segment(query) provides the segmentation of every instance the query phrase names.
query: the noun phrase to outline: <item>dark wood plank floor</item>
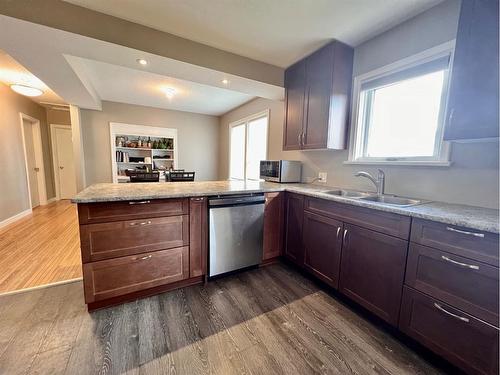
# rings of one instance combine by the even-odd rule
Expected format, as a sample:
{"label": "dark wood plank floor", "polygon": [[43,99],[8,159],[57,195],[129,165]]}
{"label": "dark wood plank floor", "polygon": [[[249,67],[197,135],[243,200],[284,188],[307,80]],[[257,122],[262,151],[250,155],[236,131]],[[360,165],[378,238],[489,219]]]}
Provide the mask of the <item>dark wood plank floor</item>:
{"label": "dark wood plank floor", "polygon": [[434,374],[438,371],[397,340],[358,315],[320,289],[315,284],[285,265],[273,265],[210,282],[205,286],[190,287],[88,314],[85,308],[81,282],[69,284],[8,296],[0,297],[0,374],[254,374]]}

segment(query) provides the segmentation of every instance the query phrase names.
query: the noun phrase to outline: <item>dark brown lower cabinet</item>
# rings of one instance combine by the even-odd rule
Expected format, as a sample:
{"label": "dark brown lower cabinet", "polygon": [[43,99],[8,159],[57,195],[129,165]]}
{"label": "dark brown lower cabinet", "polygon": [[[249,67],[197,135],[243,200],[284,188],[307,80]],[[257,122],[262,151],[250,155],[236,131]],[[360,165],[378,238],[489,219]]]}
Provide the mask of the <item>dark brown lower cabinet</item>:
{"label": "dark brown lower cabinet", "polygon": [[85,299],[85,303],[91,303],[162,285],[179,281],[189,278],[189,246],[117,258],[83,264],[83,272]]}
{"label": "dark brown lower cabinet", "polygon": [[189,272],[190,277],[195,277],[207,274],[206,273],[208,245],[208,199],[205,197],[197,197],[193,198],[190,198],[189,205],[189,265],[190,263]]}
{"label": "dark brown lower cabinet", "polygon": [[494,375],[498,374],[499,346],[499,329],[438,300],[432,298],[409,287],[404,287],[404,291],[399,326],[401,330],[427,347],[467,372],[471,374],[483,374]]}
{"label": "dark brown lower cabinet", "polygon": [[376,232],[350,224],[344,224],[343,241],[340,277],[340,291],[384,320],[397,327],[398,322],[403,282],[406,262],[408,242],[401,239]]}
{"label": "dark brown lower cabinet", "polygon": [[343,223],[337,220],[312,213],[304,211],[303,226],[304,262],[304,267],[317,277],[328,284],[337,289],[339,281],[339,274],[342,243]]}
{"label": "dark brown lower cabinet", "polygon": [[421,245],[411,243],[408,257],[405,283],[413,288],[449,304],[493,325],[498,325],[499,317],[499,271],[496,267],[473,260]]}
{"label": "dark brown lower cabinet", "polygon": [[304,251],[302,237],[303,213],[304,211],[304,198],[302,195],[286,193],[286,206],[285,210],[286,214],[285,248],[285,257],[300,266],[303,266],[304,255]]}
{"label": "dark brown lower cabinet", "polygon": [[283,243],[284,201],[284,192],[272,192],[265,194],[264,228],[263,233],[263,261],[278,257],[282,254]]}

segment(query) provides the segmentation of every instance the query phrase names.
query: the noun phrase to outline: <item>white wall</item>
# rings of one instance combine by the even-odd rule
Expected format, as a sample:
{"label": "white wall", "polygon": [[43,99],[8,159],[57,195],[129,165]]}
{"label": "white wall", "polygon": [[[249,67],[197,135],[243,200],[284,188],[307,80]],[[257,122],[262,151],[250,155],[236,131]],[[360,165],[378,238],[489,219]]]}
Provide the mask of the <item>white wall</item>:
{"label": "white wall", "polygon": [[111,157],[109,134],[109,122],[118,122],[141,125],[174,128],[178,129],[178,155],[180,163],[176,167],[196,172],[196,180],[215,180],[218,176],[218,154],[219,150],[218,133],[218,118],[214,116],[125,104],[104,101],[102,111],[87,110],[81,109],[82,134],[84,146],[86,181],[87,186],[99,182],[112,182]]}
{"label": "white wall", "polygon": [[[383,166],[386,175],[386,192],[405,196],[422,198],[431,200],[498,208],[499,200],[499,148],[498,141],[477,143],[452,143],[451,159],[453,163],[451,167],[415,167]],[[327,185],[349,188],[373,190],[373,186],[368,180],[353,177],[355,172],[361,170],[376,173],[376,166],[344,165],[348,157],[348,151],[282,151],[282,143],[284,112],[283,102],[256,99],[222,116],[220,120],[220,136],[221,148],[219,166],[219,178],[228,179],[228,123],[266,109],[270,109],[269,159],[280,159],[301,160],[303,164],[303,181],[308,181],[320,171],[328,172]],[[423,13],[355,48],[354,63],[354,74],[361,74],[455,38],[457,28],[459,11],[459,1],[449,0]]]}

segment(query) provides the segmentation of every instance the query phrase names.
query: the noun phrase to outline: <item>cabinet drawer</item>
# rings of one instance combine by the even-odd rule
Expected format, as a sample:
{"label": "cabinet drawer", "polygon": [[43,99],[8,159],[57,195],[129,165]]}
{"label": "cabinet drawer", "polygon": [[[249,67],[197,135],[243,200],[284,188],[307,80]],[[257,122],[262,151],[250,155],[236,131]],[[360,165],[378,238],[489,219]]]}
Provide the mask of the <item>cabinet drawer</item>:
{"label": "cabinet drawer", "polygon": [[400,215],[362,207],[358,207],[339,203],[322,199],[306,197],[304,207],[307,211],[331,217],[376,231],[405,239],[409,239],[410,225],[411,221],[410,217]]}
{"label": "cabinet drawer", "polygon": [[189,247],[181,247],[172,249],[119,258],[83,264],[85,302],[90,303],[162,285],[179,281],[189,277]]}
{"label": "cabinet drawer", "polygon": [[399,325],[401,330],[435,352],[469,373],[478,374],[498,374],[498,347],[499,333],[498,329],[440,301],[429,297],[406,286],[404,290],[400,321]]}
{"label": "cabinet drawer", "polygon": [[499,238],[497,234],[479,231],[447,224],[418,219],[414,219],[412,224],[411,241],[424,245],[432,247],[461,256],[490,264],[498,267],[499,261]]}
{"label": "cabinet drawer", "polygon": [[79,224],[97,223],[115,221],[130,220],[144,218],[172,216],[188,214],[189,203],[187,199],[167,199],[149,200],[148,199],[137,201],[113,202],[78,204]]}
{"label": "cabinet drawer", "polygon": [[499,291],[499,272],[498,268],[452,254],[411,243],[407,265],[406,284],[416,289],[448,303],[493,325],[498,325]]}
{"label": "cabinet drawer", "polygon": [[182,216],[177,216],[157,218],[151,218],[135,220],[83,225],[80,226],[80,234],[82,257],[84,263],[100,260],[166,249],[188,245],[189,241],[189,218],[187,214]]}

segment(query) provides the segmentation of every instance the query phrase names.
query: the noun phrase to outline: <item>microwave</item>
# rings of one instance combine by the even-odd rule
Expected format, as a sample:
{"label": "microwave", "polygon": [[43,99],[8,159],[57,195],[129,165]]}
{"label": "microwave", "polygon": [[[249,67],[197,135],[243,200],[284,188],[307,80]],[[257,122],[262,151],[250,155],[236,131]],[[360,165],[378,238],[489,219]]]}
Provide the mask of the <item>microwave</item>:
{"label": "microwave", "polygon": [[277,160],[265,160],[260,162],[260,178],[266,181],[284,183],[301,182],[301,161]]}

